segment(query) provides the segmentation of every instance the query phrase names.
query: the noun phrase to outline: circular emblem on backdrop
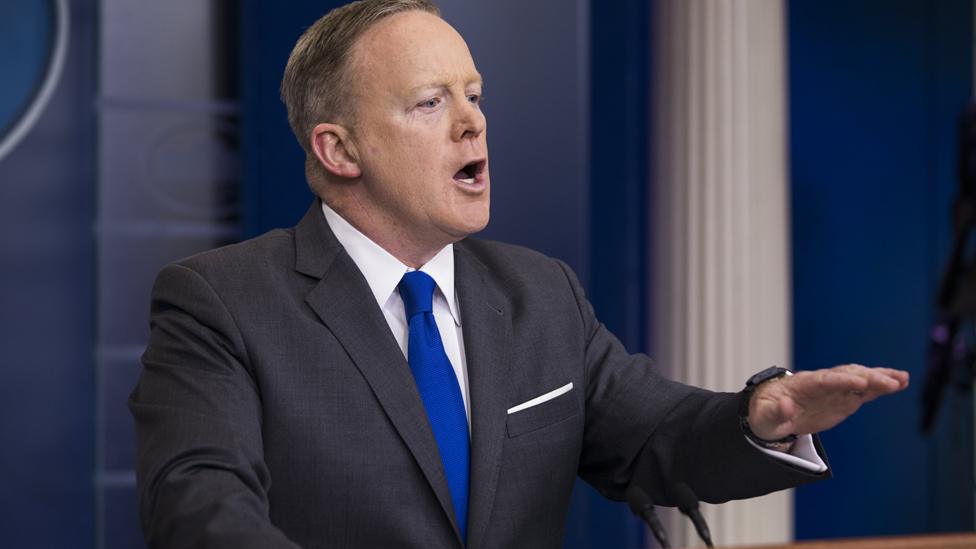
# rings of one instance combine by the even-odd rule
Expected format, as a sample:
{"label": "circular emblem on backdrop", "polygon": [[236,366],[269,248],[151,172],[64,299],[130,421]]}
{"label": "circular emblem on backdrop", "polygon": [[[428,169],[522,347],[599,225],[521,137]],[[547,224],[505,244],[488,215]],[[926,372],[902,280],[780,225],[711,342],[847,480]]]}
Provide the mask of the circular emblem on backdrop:
{"label": "circular emblem on backdrop", "polygon": [[69,19],[67,0],[3,0],[0,4],[0,73],[4,82],[0,87],[0,161],[27,135],[37,121],[51,97],[62,72],[67,47]]}
{"label": "circular emblem on backdrop", "polygon": [[145,176],[138,179],[155,202],[184,217],[206,220],[229,221],[239,212],[240,192],[239,130],[235,120],[222,118],[202,118],[172,124],[157,131],[148,141],[144,160]]}

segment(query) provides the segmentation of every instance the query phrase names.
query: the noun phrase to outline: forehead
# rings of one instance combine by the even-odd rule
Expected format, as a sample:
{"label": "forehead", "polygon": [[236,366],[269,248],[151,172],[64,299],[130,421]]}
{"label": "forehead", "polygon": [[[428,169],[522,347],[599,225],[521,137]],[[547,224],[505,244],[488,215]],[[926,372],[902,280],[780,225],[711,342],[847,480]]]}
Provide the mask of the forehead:
{"label": "forehead", "polygon": [[385,18],[374,25],[361,36],[352,49],[352,61],[363,84],[385,84],[400,88],[408,88],[449,80],[480,81],[480,76],[477,72],[466,43],[456,30],[441,18],[425,12],[410,11]]}

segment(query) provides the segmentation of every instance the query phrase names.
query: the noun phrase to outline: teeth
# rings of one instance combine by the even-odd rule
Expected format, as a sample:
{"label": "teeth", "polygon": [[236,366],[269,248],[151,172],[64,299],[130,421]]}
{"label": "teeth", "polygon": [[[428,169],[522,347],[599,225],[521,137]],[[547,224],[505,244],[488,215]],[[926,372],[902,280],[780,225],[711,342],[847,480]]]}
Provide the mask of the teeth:
{"label": "teeth", "polygon": [[468,184],[473,184],[474,182],[474,177],[470,178],[458,179],[460,182]]}

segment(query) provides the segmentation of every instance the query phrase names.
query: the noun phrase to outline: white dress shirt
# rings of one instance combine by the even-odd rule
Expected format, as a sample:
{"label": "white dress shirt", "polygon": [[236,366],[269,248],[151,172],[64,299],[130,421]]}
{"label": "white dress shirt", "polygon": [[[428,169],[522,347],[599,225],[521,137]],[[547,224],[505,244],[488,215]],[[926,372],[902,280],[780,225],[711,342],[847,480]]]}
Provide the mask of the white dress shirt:
{"label": "white dress shirt", "polygon": [[[405,273],[415,270],[405,265],[354,227],[323,202],[323,212],[337,239],[363,274],[401,350],[406,358],[409,333],[403,302],[397,286]],[[448,358],[458,379],[470,431],[470,408],[466,362],[458,303],[455,291],[453,245],[448,245],[419,269],[433,278],[436,284],[432,304],[432,311]]]}
{"label": "white dress shirt", "polygon": [[[323,202],[322,207],[325,217],[337,239],[363,274],[403,354],[407,357],[408,330],[403,303],[397,287],[404,274],[415,269],[405,265],[354,227]],[[432,305],[433,313],[448,358],[458,379],[470,430],[470,408],[467,371],[458,301],[455,293],[453,245],[448,245],[419,269],[432,277],[436,284]],[[810,435],[800,436],[788,454],[763,448],[749,441],[753,446],[770,455],[798,467],[814,472],[826,472],[827,466],[816,452]]]}

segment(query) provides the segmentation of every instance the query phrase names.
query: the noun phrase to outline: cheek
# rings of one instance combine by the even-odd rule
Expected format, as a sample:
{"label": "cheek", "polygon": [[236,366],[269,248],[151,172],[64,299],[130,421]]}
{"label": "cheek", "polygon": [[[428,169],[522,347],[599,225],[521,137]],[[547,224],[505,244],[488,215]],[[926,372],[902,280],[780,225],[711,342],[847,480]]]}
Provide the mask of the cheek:
{"label": "cheek", "polygon": [[390,136],[389,140],[377,146],[378,152],[384,158],[387,169],[400,174],[404,172],[415,173],[429,169],[433,162],[431,147],[425,146],[422,139],[409,133],[401,133],[394,136]]}
{"label": "cheek", "polygon": [[366,128],[364,138],[366,146],[364,150],[364,162],[373,166],[374,171],[382,173],[395,173],[404,167],[416,153],[416,145],[417,141],[410,125],[395,119],[375,118],[362,123]]}
{"label": "cheek", "polygon": [[371,136],[364,151],[365,163],[371,175],[384,183],[390,192],[401,197],[410,197],[411,201],[424,200],[429,201],[434,200],[441,201],[446,193],[450,192],[449,177],[444,175],[446,144],[450,137],[438,119],[402,121],[402,123],[383,123]]}

